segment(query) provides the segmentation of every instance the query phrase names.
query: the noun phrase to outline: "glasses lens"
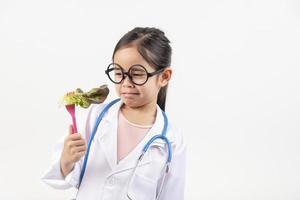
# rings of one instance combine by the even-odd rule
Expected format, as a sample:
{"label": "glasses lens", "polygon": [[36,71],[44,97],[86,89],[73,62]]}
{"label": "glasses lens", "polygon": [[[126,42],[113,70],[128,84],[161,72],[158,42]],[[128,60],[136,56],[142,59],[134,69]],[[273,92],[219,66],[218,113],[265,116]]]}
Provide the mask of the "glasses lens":
{"label": "glasses lens", "polygon": [[122,69],[119,65],[112,63],[108,68],[108,70],[107,70],[109,78],[115,83],[120,83],[122,81],[123,77],[123,73]]}
{"label": "glasses lens", "polygon": [[144,84],[147,80],[147,71],[142,66],[138,66],[138,65],[136,66],[132,66],[130,69],[129,73],[132,78],[132,82],[139,85],[142,84]]}

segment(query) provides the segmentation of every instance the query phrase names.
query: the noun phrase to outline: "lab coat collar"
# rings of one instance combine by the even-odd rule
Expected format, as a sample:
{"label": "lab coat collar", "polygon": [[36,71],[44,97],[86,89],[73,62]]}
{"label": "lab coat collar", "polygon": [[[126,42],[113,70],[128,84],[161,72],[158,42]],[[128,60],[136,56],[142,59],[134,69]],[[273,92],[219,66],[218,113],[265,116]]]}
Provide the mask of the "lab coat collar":
{"label": "lab coat collar", "polygon": [[[163,116],[162,111],[158,105],[157,104],[157,109],[155,121],[148,134],[147,133],[147,137],[152,138],[153,136],[161,134],[163,129],[164,124],[164,120]],[[121,107],[123,104],[123,102],[121,100],[118,102],[109,109],[107,113],[104,117],[102,121],[104,121],[110,124],[115,124],[118,120],[118,112]],[[153,143],[153,145],[164,146],[165,142],[161,140],[155,140]],[[166,135],[170,142],[171,144],[174,140],[174,139],[173,135],[169,135],[172,133],[168,132],[167,131],[167,135]],[[170,127],[169,125],[168,130]],[[104,135],[102,134],[101,134],[102,136]]]}
{"label": "lab coat collar", "polygon": [[[111,168],[114,169],[114,173],[130,169],[134,167],[137,161],[135,156],[130,152],[124,159],[126,159],[126,162],[123,162],[123,160],[117,165],[117,138],[118,114],[119,110],[123,104],[121,100],[110,108],[100,124],[103,123],[103,126],[99,127],[101,129],[99,133],[100,134],[99,139],[107,160]],[[163,115],[161,109],[157,104],[157,109],[155,121],[152,127],[149,131],[144,141],[148,142],[152,137],[161,133],[163,129],[164,123]],[[147,164],[151,162],[152,160],[150,151],[147,151],[139,165],[139,166]],[[151,145],[151,148],[155,146],[161,148],[166,148],[164,141],[159,139],[154,141]],[[172,132],[168,131],[167,132],[167,137],[172,145],[174,139],[172,135],[168,135]],[[143,146],[146,144],[142,144],[142,148]]]}

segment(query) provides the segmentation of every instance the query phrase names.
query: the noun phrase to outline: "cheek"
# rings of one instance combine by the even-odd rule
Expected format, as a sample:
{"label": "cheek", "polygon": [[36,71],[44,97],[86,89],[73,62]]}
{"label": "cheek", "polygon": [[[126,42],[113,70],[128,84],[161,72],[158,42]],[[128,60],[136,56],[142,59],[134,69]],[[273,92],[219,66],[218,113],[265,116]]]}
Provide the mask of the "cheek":
{"label": "cheek", "polygon": [[144,96],[148,97],[152,97],[156,95],[157,95],[158,91],[159,91],[159,87],[157,83],[158,82],[152,81],[152,82],[148,84],[150,85],[146,85],[148,86],[141,89],[144,95]]}
{"label": "cheek", "polygon": [[118,96],[120,95],[120,84],[115,84],[115,90]]}

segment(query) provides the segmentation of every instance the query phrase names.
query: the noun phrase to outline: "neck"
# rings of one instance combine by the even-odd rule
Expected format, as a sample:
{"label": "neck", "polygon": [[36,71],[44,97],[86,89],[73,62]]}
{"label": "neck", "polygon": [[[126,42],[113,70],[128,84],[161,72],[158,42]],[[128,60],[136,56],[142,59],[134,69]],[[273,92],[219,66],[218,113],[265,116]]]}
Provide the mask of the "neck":
{"label": "neck", "polygon": [[156,116],[156,112],[157,108],[156,101],[149,103],[139,107],[135,107],[133,108],[128,106],[124,104],[122,105],[121,110],[126,119],[131,122],[135,124],[142,125],[150,125],[154,123],[155,121]]}

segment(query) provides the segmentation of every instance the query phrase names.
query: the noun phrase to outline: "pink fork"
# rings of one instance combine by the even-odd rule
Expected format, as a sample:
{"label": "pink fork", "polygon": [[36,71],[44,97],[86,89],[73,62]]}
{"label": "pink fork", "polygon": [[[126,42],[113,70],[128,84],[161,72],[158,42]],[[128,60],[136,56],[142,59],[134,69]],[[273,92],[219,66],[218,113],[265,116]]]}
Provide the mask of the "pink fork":
{"label": "pink fork", "polygon": [[69,104],[71,105],[67,105],[65,106],[70,115],[71,115],[73,124],[72,129],[72,133],[76,133],[78,132],[77,129],[76,119],[75,112],[75,105],[73,104]]}

